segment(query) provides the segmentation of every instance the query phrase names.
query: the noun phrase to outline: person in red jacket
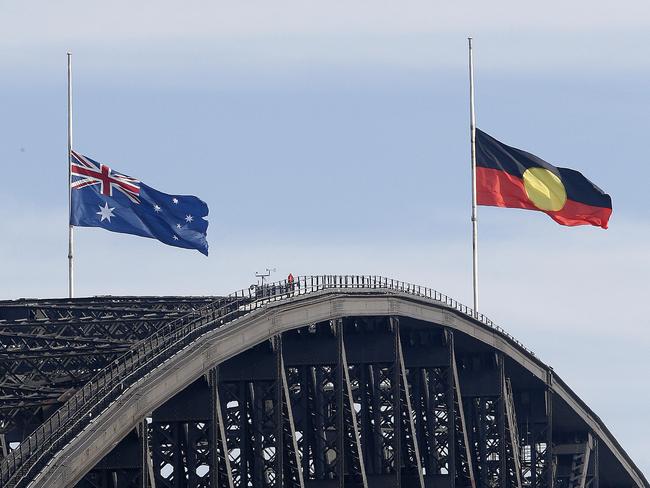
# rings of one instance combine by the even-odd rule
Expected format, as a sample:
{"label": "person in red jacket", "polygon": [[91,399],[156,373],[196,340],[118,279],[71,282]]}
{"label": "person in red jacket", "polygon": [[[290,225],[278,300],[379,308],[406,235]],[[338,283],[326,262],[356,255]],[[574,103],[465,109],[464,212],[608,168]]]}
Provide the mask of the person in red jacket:
{"label": "person in red jacket", "polygon": [[287,278],[287,290],[289,291],[293,291],[294,289],[294,277],[292,273],[290,273]]}

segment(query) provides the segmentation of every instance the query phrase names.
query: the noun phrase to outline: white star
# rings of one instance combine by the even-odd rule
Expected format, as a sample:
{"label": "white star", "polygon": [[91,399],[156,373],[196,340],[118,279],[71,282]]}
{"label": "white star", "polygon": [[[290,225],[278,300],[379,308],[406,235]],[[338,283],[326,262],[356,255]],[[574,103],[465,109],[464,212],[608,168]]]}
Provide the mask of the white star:
{"label": "white star", "polygon": [[161,207],[157,204],[154,204],[153,209],[154,207],[154,211],[158,213],[159,212],[161,211]]}
{"label": "white star", "polygon": [[176,226],[179,230],[181,228],[181,224],[176,224]]}
{"label": "white star", "polygon": [[188,214],[185,218],[185,221],[189,223],[193,221],[194,220],[193,216]]}
{"label": "white star", "polygon": [[174,240],[179,240],[179,239],[175,234],[173,237]]}
{"label": "white star", "polygon": [[111,222],[110,218],[116,216],[111,212],[116,208],[109,208],[107,202],[105,202],[105,206],[103,207],[99,206],[100,211],[95,213],[99,215],[100,215],[101,219],[100,222],[103,222],[106,218],[109,222]]}
{"label": "white star", "polygon": [[178,199],[174,197],[172,200],[172,201],[174,204],[178,204]]}

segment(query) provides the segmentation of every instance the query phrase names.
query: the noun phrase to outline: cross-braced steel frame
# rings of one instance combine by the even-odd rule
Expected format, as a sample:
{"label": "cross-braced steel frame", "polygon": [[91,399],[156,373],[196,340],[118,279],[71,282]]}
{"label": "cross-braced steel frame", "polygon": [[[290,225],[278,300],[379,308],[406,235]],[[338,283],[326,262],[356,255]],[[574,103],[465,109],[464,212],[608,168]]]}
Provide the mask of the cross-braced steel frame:
{"label": "cross-braced steel frame", "polygon": [[126,352],[138,341],[150,336],[172,320],[215,301],[215,297],[97,297],[88,299],[28,300],[0,302],[0,433],[4,443],[19,442],[66,400],[69,396],[105,366]]}
{"label": "cross-braced steel frame", "polygon": [[[616,464],[610,448],[602,448],[600,435],[582,420],[552,388],[558,380],[548,367],[544,377],[535,376],[502,351],[449,325],[454,319],[447,313],[438,324],[391,312],[377,315],[342,315],[333,303],[332,318],[269,334],[268,338],[219,363],[140,419],[136,427],[76,484],[84,488],[174,488],[307,487],[610,488],[632,486]],[[11,442],[21,440],[55,407],[63,402],[100,370],[142,340],[160,334],[153,344],[170,344],[161,334],[176,330],[172,323],[226,324],[229,317],[243,317],[260,298],[266,304],[302,293],[298,284],[282,283],[233,298],[178,298],[101,297],[89,299],[0,302],[0,457],[8,457]],[[374,281],[365,277],[338,277],[333,285],[341,287],[377,287]],[[397,291],[428,297],[417,288],[397,283]],[[317,278],[314,289],[326,289],[330,277]],[[393,280],[382,279],[380,288],[392,289]]]}
{"label": "cross-braced steel frame", "polygon": [[[179,488],[304,487],[308,486],[361,487],[547,487],[547,483],[527,475],[520,456],[525,443],[517,441],[524,427],[517,424],[513,395],[502,356],[464,354],[457,359],[453,332],[443,327],[425,327],[393,317],[351,317],[308,325],[291,333],[280,334],[213,369],[153,413],[131,437],[138,438],[145,455],[136,466],[115,465],[111,475],[122,484],[106,484],[106,463],[90,472],[80,484],[84,487],[115,487],[119,486]],[[542,473],[547,459],[542,453],[533,462],[531,470]],[[480,392],[472,378],[471,362],[480,367],[474,380],[481,382]]]}

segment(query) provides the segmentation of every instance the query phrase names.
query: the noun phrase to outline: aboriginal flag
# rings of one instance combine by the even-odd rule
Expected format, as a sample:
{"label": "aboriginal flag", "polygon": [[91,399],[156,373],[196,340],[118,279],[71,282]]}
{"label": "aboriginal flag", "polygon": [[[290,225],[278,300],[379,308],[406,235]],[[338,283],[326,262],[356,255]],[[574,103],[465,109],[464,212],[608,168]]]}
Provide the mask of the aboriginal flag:
{"label": "aboriginal flag", "polygon": [[505,145],[484,132],[476,128],[476,173],[477,203],[481,205],[538,210],[546,213],[559,224],[570,226],[585,225],[599,226],[606,229],[612,210],[611,198],[579,172],[571,169],[555,167],[534,155],[516,148]]}

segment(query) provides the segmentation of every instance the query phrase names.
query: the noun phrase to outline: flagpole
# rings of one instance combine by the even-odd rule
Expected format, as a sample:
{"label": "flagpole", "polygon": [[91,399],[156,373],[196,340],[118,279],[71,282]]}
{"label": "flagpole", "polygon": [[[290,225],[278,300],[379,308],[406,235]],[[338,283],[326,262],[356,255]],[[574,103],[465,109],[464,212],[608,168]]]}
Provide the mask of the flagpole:
{"label": "flagpole", "polygon": [[71,53],[67,52],[67,105],[68,125],[67,129],[68,141],[68,235],[69,239],[68,254],[68,292],[69,298],[74,298],[74,278],[73,237],[73,227],[70,222],[71,208],[71,162],[72,140],[72,81],[71,58]]}
{"label": "flagpole", "polygon": [[473,274],[473,305],[474,313],[478,316],[478,252],[477,219],[477,200],[476,177],[476,153],[475,140],[476,128],[474,98],[474,76],[472,46],[472,37],[468,37],[469,70],[470,120],[471,161],[472,202],[471,217],[472,226]]}

